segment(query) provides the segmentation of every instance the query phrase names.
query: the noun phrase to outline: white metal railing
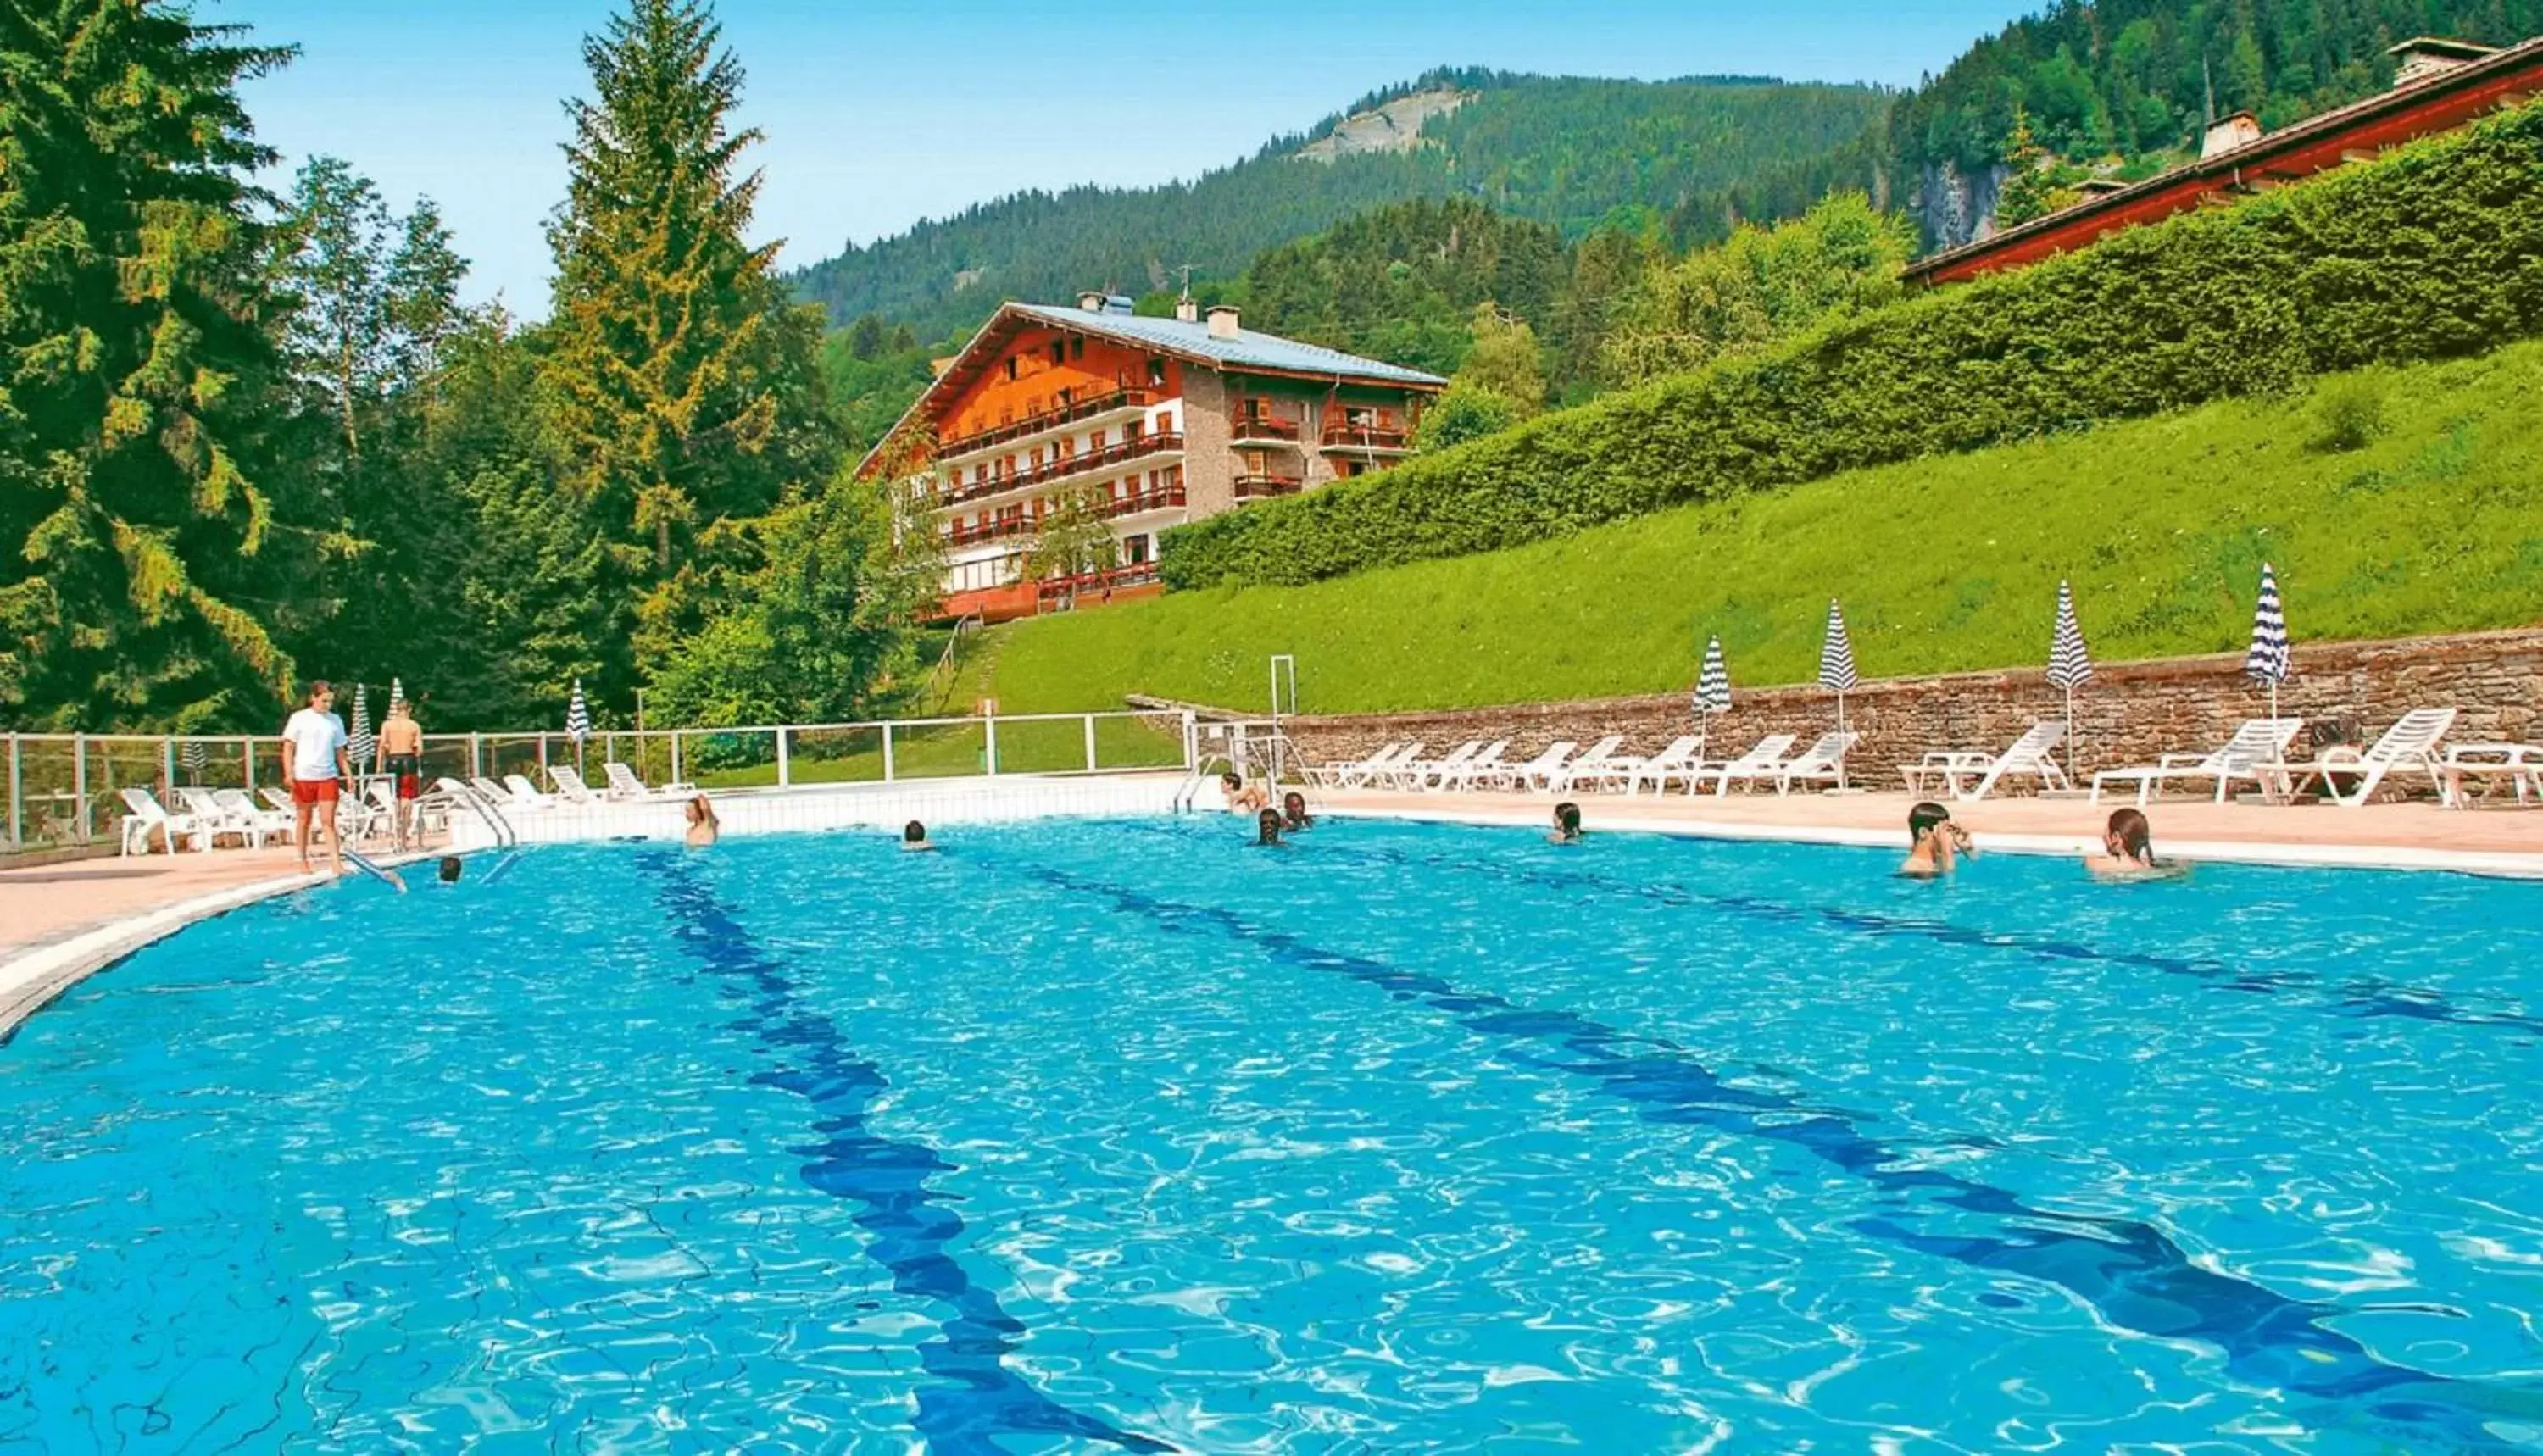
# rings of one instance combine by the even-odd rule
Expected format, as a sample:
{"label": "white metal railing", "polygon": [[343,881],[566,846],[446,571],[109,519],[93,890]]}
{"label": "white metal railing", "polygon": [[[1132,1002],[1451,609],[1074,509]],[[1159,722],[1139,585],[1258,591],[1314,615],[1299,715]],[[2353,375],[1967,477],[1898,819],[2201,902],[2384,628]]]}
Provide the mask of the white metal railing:
{"label": "white metal railing", "polygon": [[[705,728],[595,729],[580,743],[560,730],[425,734],[424,777],[469,780],[519,774],[545,790],[549,765],[597,766],[623,762],[651,787],[683,783],[709,792],[789,791],[823,786],[1022,774],[1191,773],[1198,748],[1192,713],[1132,712],[947,717],[835,724]],[[257,789],[283,783],[279,735],[12,734],[0,734],[5,760],[5,802],[0,808],[0,847],[9,850],[115,841],[125,788],[141,788],[164,800],[178,787]],[[374,765],[357,764],[357,778],[374,778]]]}

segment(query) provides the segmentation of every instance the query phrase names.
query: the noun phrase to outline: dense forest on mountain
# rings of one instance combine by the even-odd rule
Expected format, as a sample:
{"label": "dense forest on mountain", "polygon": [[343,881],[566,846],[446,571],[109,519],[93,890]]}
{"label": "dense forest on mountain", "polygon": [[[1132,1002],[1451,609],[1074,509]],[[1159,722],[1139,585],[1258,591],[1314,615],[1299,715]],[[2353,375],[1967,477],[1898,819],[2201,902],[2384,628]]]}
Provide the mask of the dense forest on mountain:
{"label": "dense forest on mountain", "polygon": [[2047,153],[2075,160],[2135,159],[2195,146],[2208,116],[2248,109],[2270,129],[2389,87],[2395,70],[2388,46],[2421,34],[2504,45],[2543,33],[2543,0],[2063,0],[1976,43],[1940,74],[1899,100],[1888,122],[1889,148],[1903,180],[1915,180],[1929,164],[1970,171],[2006,160],[2019,112]]}
{"label": "dense forest on mountain", "polygon": [[1265,249],[1318,232],[1372,206],[1420,197],[1463,196],[1579,234],[1605,220],[1720,217],[1724,191],[1855,143],[1888,113],[1889,94],[1873,88],[1702,78],[1656,83],[1442,71],[1419,84],[1465,86],[1472,99],[1425,128],[1423,145],[1408,151],[1355,153],[1325,162],[1294,157],[1296,148],[1334,125],[1272,142],[1252,158],[1187,183],[1135,190],[1084,188],[1011,195],[812,265],[793,277],[802,295],[825,305],[836,324],[875,312],[935,339],[978,323],[1004,298],[1063,299],[1083,287],[1108,286],[1134,293],[1165,286],[1171,270],[1190,264],[1201,277],[1232,278]]}

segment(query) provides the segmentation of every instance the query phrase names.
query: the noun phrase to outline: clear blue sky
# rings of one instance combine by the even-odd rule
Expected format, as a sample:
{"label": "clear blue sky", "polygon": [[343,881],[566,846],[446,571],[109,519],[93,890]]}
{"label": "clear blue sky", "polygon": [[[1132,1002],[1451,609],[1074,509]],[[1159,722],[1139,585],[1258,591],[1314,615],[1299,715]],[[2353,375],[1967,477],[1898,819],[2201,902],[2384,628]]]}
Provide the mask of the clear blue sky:
{"label": "clear blue sky", "polygon": [[[1296,0],[1280,5],[1103,6],[1045,0],[724,0],[720,16],[749,78],[741,117],[769,136],[752,158],[767,174],[758,219],[759,237],[786,239],[785,263],[796,267],[1007,192],[1087,182],[1131,186],[1190,176],[1249,154],[1272,134],[1302,129],[1365,92],[1440,64],[1649,78],[1730,72],[1907,85],[2035,4],[2022,0],[1595,0],[1496,5],[1472,0]],[[301,45],[299,61],[246,91],[262,136],[294,164],[315,151],[345,156],[402,209],[419,193],[439,201],[474,268],[471,296],[501,294],[520,314],[544,313],[548,260],[539,224],[564,192],[562,99],[584,89],[578,42],[610,13],[610,0],[196,0],[203,21],[250,24],[260,39]]]}

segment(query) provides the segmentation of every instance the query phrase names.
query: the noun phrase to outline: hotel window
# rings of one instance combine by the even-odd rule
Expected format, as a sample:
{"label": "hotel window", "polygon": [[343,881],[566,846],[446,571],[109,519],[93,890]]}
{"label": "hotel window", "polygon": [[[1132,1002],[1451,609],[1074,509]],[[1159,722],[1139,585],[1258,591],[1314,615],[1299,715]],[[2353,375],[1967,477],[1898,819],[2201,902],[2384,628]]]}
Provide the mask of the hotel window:
{"label": "hotel window", "polygon": [[1268,474],[1268,458],[1265,451],[1258,449],[1247,449],[1240,452],[1244,465],[1244,473],[1250,476],[1263,476]]}
{"label": "hotel window", "polygon": [[1053,341],[1050,346],[1050,353],[1051,361],[1054,365],[1066,363],[1066,345],[1064,341]]}
{"label": "hotel window", "polygon": [[1164,476],[1164,482],[1167,489],[1179,491],[1184,487],[1184,477],[1181,465],[1167,467]]}
{"label": "hotel window", "polygon": [[1019,376],[1019,358],[1011,356],[1005,360],[1005,377],[1011,381],[1016,380]]}
{"label": "hotel window", "polygon": [[1044,455],[1041,447],[1036,446],[1030,452],[1030,464],[1032,469],[1038,470],[1044,464]]}
{"label": "hotel window", "polygon": [[1153,387],[1166,384],[1166,361],[1161,357],[1150,357],[1147,362],[1148,383]]}
{"label": "hotel window", "polygon": [[1059,454],[1062,459],[1073,459],[1075,455],[1075,442],[1073,437],[1062,437],[1058,443]]}
{"label": "hotel window", "polygon": [[1142,437],[1142,426],[1139,421],[1134,420],[1126,422],[1123,427],[1123,444],[1129,444],[1134,443]]}
{"label": "hotel window", "polygon": [[1089,447],[1091,451],[1100,452],[1106,448],[1108,433],[1105,429],[1098,428],[1090,432]]}
{"label": "hotel window", "polygon": [[1125,563],[1133,566],[1145,564],[1148,559],[1149,537],[1143,534],[1128,537],[1123,543]]}
{"label": "hotel window", "polygon": [[1082,360],[1084,355],[1085,342],[1083,338],[1072,338],[1069,342],[1069,357],[1074,360]]}

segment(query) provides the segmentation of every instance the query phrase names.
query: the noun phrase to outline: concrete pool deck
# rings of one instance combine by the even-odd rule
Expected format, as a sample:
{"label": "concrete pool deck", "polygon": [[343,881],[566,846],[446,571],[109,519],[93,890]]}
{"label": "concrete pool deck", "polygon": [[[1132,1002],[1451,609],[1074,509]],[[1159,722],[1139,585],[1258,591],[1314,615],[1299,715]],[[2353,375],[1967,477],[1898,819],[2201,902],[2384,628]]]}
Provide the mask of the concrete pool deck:
{"label": "concrete pool deck", "polygon": [[[2146,806],[2159,852],[2179,858],[2291,866],[2437,870],[2543,879],[2543,808],[2446,808],[2424,803],[2377,804],[2353,810],[2327,804],[2260,805],[2168,799]],[[1577,795],[1586,830],[1642,830],[1705,837],[1787,840],[1906,850],[1905,817],[1918,797],[1891,791],[1837,795]],[[2097,805],[2083,799],[2002,799],[1947,805],[1982,850],[2075,856],[2097,849],[2110,812],[2134,801],[2117,796]],[[1484,824],[1546,825],[1555,795],[1337,790],[1319,795],[1323,811]]]}

